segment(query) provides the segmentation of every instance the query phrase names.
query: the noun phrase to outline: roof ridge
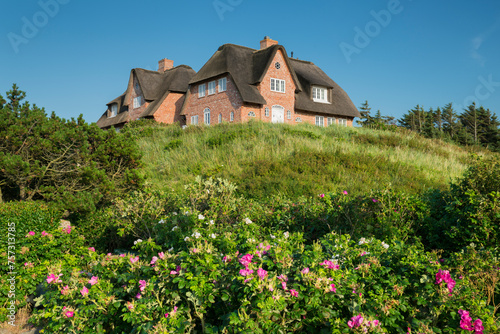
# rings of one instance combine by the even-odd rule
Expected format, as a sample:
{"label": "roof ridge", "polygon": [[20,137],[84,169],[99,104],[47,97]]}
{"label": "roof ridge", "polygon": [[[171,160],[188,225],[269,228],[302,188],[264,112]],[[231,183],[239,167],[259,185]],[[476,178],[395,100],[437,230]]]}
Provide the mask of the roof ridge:
{"label": "roof ridge", "polygon": [[313,62],[304,60],[297,59],[289,57],[289,59],[294,61],[310,64],[315,65]]}
{"label": "roof ridge", "polygon": [[246,49],[253,51],[255,51],[257,50],[249,47],[248,47],[240,45],[229,43],[227,43],[222,45],[218,48],[217,52],[218,51],[222,51],[223,48],[230,46]]}

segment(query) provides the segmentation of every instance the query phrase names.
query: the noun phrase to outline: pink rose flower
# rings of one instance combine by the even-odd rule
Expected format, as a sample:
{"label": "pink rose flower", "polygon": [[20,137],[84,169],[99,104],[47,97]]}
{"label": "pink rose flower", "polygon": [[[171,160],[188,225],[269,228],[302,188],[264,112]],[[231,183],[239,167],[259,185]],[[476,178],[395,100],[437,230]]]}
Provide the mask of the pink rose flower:
{"label": "pink rose flower", "polygon": [[98,282],[98,277],[94,276],[92,276],[92,278],[88,281],[89,285],[90,283],[92,287],[94,285]]}
{"label": "pink rose flower", "polygon": [[89,290],[85,287],[83,287],[80,291],[83,297],[87,296],[89,292]]}

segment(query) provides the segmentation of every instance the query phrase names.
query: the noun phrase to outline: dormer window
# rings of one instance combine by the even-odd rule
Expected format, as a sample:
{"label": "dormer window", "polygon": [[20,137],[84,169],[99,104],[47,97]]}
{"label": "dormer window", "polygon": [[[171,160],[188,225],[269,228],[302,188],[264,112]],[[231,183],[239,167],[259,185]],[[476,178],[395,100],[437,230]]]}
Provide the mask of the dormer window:
{"label": "dormer window", "polygon": [[111,105],[110,113],[109,114],[109,118],[116,117],[117,115],[118,105],[115,103]]}
{"label": "dormer window", "polygon": [[323,103],[328,103],[328,92],[327,88],[321,87],[317,87],[317,86],[312,88],[312,93],[313,101]]}
{"label": "dormer window", "polygon": [[142,97],[140,96],[133,98],[133,107],[134,109],[138,108],[142,106]]}

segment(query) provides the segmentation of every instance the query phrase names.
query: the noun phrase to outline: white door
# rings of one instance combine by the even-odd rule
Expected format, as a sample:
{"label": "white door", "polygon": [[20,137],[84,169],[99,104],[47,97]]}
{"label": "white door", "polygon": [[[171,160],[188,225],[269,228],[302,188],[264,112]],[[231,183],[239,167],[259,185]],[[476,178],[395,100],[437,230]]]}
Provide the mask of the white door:
{"label": "white door", "polygon": [[272,123],[284,123],[284,107],[280,106],[273,106],[272,109]]}

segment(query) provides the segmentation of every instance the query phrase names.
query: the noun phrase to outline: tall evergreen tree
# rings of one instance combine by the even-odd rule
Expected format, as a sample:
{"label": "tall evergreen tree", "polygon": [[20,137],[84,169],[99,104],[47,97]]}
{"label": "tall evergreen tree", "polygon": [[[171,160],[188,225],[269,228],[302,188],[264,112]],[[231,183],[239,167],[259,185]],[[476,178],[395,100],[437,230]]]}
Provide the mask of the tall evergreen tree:
{"label": "tall evergreen tree", "polygon": [[461,126],[459,122],[458,116],[453,108],[453,103],[449,103],[444,106],[442,113],[442,124],[443,130],[446,135],[453,140],[457,140],[457,135]]}
{"label": "tall evergreen tree", "polygon": [[400,126],[404,127],[413,131],[421,133],[424,129],[424,125],[426,121],[426,114],[424,108],[417,104],[414,108],[408,111],[408,114],[404,114],[402,118],[398,120]]}
{"label": "tall evergreen tree", "polygon": [[478,145],[480,143],[479,138],[480,117],[478,109],[474,101],[471,105],[469,105],[459,117],[460,120],[466,131],[473,139],[474,144]]}
{"label": "tall evergreen tree", "polygon": [[361,106],[359,110],[361,116],[359,121],[357,121],[358,124],[364,127],[368,127],[372,125],[373,123],[372,117],[370,115],[371,108],[370,108],[367,100],[365,100],[365,101]]}

